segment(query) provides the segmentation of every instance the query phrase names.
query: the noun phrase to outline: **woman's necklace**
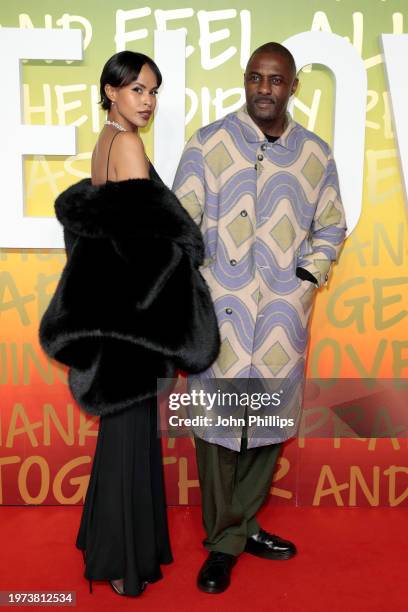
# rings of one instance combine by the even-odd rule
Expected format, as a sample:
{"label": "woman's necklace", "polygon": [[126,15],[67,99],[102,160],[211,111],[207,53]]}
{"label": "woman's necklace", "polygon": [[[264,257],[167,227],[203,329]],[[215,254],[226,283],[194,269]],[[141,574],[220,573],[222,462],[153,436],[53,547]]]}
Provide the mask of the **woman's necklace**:
{"label": "woman's necklace", "polygon": [[104,125],[110,125],[114,127],[120,131],[125,132],[127,131],[124,127],[117,122],[108,120],[107,119],[104,123]]}

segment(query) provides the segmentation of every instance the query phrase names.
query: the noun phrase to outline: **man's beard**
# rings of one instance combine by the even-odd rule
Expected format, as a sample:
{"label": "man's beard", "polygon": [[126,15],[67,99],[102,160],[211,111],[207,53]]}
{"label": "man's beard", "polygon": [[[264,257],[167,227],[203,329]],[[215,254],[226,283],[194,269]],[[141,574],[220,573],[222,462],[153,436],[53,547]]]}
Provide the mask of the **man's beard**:
{"label": "man's beard", "polygon": [[[262,108],[257,107],[256,100],[250,102],[247,106],[249,114],[253,118],[263,122],[263,123],[267,122],[272,121],[279,115],[278,110],[275,102],[270,101],[266,107]],[[257,99],[262,99],[261,97]]]}

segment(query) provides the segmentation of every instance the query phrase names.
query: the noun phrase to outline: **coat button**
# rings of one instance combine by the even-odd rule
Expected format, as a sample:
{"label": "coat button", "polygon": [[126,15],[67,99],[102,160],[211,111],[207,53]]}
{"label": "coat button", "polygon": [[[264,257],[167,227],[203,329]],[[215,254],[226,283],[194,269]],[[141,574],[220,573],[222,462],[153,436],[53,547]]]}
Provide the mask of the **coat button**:
{"label": "coat button", "polygon": [[233,266],[234,266],[238,263],[237,262],[235,259],[231,259],[230,261],[230,265]]}
{"label": "coat button", "polygon": [[264,157],[262,154],[258,154],[257,157],[258,160],[261,161],[265,158]]}
{"label": "coat button", "polygon": [[267,145],[265,144],[266,143],[262,144],[260,148],[261,148],[262,151],[265,151],[267,149]]}
{"label": "coat button", "polygon": [[248,213],[247,212],[246,210],[242,210],[240,213],[240,214],[242,217],[246,217]]}
{"label": "coat button", "polygon": [[225,309],[226,314],[231,315],[232,313],[232,309],[228,307],[228,308]]}

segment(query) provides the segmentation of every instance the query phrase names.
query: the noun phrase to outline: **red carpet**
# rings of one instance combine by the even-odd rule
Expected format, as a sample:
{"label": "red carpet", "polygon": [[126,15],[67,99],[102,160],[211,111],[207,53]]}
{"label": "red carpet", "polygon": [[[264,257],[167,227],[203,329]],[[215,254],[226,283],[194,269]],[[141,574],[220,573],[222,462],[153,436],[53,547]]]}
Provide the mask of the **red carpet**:
{"label": "red carpet", "polygon": [[290,561],[266,561],[243,554],[233,571],[233,581],[229,590],[222,595],[209,595],[199,592],[195,586],[196,572],[206,556],[199,542],[203,535],[199,508],[169,508],[170,524],[175,563],[164,567],[164,580],[148,587],[140,598],[133,599],[116,596],[106,583],[94,583],[94,594],[89,594],[87,582],[82,578],[82,559],[74,544],[81,508],[77,507],[0,507],[0,590],[71,590],[77,593],[77,610],[110,610],[137,609],[145,611],[203,611],[211,608],[222,611],[273,611],[353,612],[393,610],[407,610],[406,585],[408,538],[406,509],[278,508],[270,506],[262,511],[262,523],[264,527],[297,542],[299,555]]}

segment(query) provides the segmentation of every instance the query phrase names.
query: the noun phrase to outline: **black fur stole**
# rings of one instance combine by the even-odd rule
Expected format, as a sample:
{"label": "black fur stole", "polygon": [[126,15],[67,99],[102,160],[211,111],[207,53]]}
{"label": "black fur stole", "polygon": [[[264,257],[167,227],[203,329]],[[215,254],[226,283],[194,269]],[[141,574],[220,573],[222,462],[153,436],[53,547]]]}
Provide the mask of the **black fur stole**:
{"label": "black fur stole", "polygon": [[118,411],[156,393],[158,377],[172,377],[177,368],[193,374],[203,371],[213,363],[219,351],[219,333],[211,298],[206,284],[198,270],[203,260],[204,249],[200,231],[171,191],[165,185],[146,179],[133,179],[93,186],[88,178],[65,190],[56,200],[56,215],[64,227],[67,251],[67,262],[54,295],[40,324],[40,343],[49,356],[70,367],[69,382],[72,393],[79,405],[92,414],[100,416]]}

